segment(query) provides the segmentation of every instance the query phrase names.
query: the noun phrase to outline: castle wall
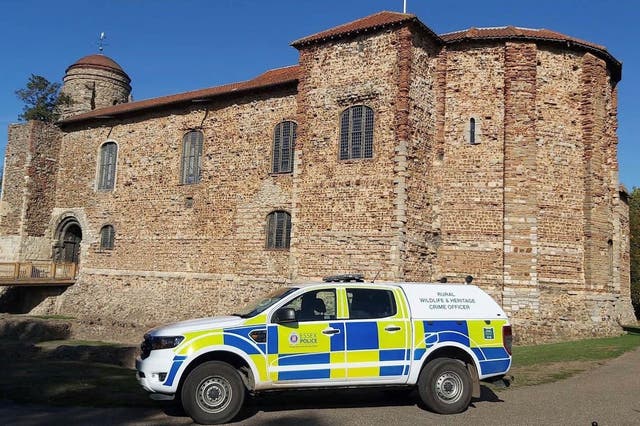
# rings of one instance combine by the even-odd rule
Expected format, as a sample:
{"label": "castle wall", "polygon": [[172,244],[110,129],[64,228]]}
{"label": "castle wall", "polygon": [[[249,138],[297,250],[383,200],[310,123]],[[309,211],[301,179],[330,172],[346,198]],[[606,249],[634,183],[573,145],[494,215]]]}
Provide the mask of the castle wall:
{"label": "castle wall", "polygon": [[[405,190],[394,183],[394,168],[397,164],[396,104],[398,95],[399,68],[398,63],[398,33],[388,31],[378,34],[305,47],[300,52],[301,77],[298,86],[298,141],[294,177],[294,223],[291,252],[294,263],[293,277],[300,279],[318,278],[333,273],[357,272],[364,273],[367,279],[391,280],[398,279],[402,273],[399,235],[404,225],[397,220],[401,213],[397,203],[401,201]],[[374,152],[372,159],[339,160],[340,113],[348,107],[362,104],[372,107],[374,114]]]}
{"label": "castle wall", "polygon": [[[473,275],[475,282],[501,302],[500,292],[503,278],[503,226],[505,115],[505,48],[499,45],[473,44],[465,47],[451,46],[437,59],[442,62],[444,81],[440,88],[443,102],[441,131],[436,142],[442,147],[436,161],[438,181],[441,191],[437,206],[441,228],[441,245],[438,251],[437,265],[440,275],[448,278],[449,282],[463,282],[466,275]],[[469,139],[470,122],[473,117],[476,124],[474,145]]]}
{"label": "castle wall", "polygon": [[9,138],[5,155],[3,196],[0,208],[0,261],[41,260],[51,259],[51,236],[46,234],[49,216],[52,209],[55,192],[55,180],[50,178],[56,173],[61,133],[57,127],[43,122],[30,121],[26,123],[11,125],[9,129]]}
{"label": "castle wall", "polygon": [[[278,121],[295,118],[295,98],[289,90],[264,96],[256,95],[213,104],[115,122],[107,126],[69,129],[63,138],[56,201],[51,221],[53,229],[65,217],[72,216],[78,219],[83,231],[81,271],[78,281],[61,299],[45,309],[59,309],[78,315],[99,311],[107,315],[121,313],[132,319],[136,318],[136,308],[157,312],[148,318],[179,318],[228,312],[253,295],[254,286],[264,291],[288,278],[289,251],[265,250],[265,228],[267,215],[274,210],[291,210],[292,175],[270,175],[273,130]],[[201,182],[185,186],[180,183],[180,175],[183,134],[196,127],[204,132]],[[117,174],[114,191],[96,191],[96,180],[100,146],[108,140],[118,144]],[[113,250],[100,250],[99,234],[101,227],[108,224],[115,227],[115,245]],[[235,291],[224,291],[232,282]]]}
{"label": "castle wall", "polygon": [[403,259],[404,279],[410,281],[430,281],[440,278],[437,274],[437,253],[440,246],[441,234],[439,219],[438,201],[442,195],[441,188],[438,145],[436,138],[436,121],[440,111],[438,107],[442,90],[437,84],[445,79],[437,72],[441,62],[437,58],[439,49],[429,37],[416,33],[412,38],[411,77],[409,92],[410,104],[408,110],[409,133],[405,159],[406,165],[406,228],[405,255]]}
{"label": "castle wall", "polygon": [[[5,193],[0,212],[0,256],[9,260],[49,254],[56,227],[67,218],[75,218],[83,233],[78,281],[61,295],[46,298],[33,313],[59,313],[107,321],[151,324],[192,317],[228,313],[275,286],[340,273],[363,273],[368,281],[433,281],[445,276],[449,282],[462,282],[467,274],[502,305],[513,321],[519,342],[548,341],[564,337],[615,334],[618,322],[632,320],[629,292],[628,205],[618,189],[616,152],[617,93],[604,60],[589,53],[540,42],[469,41],[440,45],[413,23],[385,30],[301,45],[299,86],[275,88],[221,100],[66,126],[64,136],[33,123],[11,127],[5,174]],[[366,105],[374,111],[373,158],[339,160],[340,113],[354,105]],[[271,174],[273,128],[284,119],[298,122],[293,173]],[[202,177],[198,184],[180,184],[183,134],[194,129],[203,131]],[[266,250],[265,231],[268,213],[283,209],[293,215],[290,250]],[[118,145],[116,182],[113,191],[96,190],[100,146],[109,140]],[[70,78],[64,87],[74,89],[85,107],[114,97],[111,86],[96,90]],[[114,250],[100,250],[100,228],[112,224],[116,233]]]}
{"label": "castle wall", "polygon": [[71,105],[64,106],[62,116],[63,118],[97,109],[128,102],[131,89],[128,78],[113,71],[79,66],[75,68],[69,69],[65,75],[64,82],[61,92],[69,97],[72,101]]}

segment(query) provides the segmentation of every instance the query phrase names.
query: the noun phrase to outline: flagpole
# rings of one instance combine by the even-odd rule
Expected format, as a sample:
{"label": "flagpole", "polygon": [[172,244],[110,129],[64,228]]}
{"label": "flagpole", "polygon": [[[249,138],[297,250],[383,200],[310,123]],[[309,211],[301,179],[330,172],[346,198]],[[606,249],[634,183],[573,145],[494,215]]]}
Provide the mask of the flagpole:
{"label": "flagpole", "polygon": [[406,15],[407,11],[407,0],[403,0],[403,13],[405,13]]}

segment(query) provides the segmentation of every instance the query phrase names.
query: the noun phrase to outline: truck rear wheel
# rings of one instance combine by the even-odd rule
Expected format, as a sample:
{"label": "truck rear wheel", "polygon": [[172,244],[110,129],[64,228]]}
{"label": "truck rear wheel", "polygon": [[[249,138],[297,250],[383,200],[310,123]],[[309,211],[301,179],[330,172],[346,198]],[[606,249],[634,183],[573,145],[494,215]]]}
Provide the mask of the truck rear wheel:
{"label": "truck rear wheel", "polygon": [[236,369],[227,363],[216,361],[209,361],[198,366],[190,372],[182,386],[181,398],[183,407],[187,414],[196,422],[202,424],[216,424],[225,423],[231,420],[238,414],[244,402],[246,390],[239,374]]}
{"label": "truck rear wheel", "polygon": [[438,358],[428,363],[421,372],[418,381],[418,389],[420,397],[429,410],[441,414],[453,414],[465,411],[470,403],[472,395],[472,380],[468,371],[464,364],[457,360],[449,358]]}

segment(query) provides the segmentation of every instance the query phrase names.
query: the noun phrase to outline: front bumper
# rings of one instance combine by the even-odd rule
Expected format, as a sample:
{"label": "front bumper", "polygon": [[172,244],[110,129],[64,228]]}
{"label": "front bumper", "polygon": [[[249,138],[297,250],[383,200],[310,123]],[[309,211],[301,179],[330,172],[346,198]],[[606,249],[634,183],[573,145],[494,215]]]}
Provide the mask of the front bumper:
{"label": "front bumper", "polygon": [[139,357],[136,358],[135,366],[137,371],[136,377],[141,386],[148,392],[157,393],[168,395],[174,394],[177,390],[178,381],[175,376],[176,372],[173,352],[170,350],[162,350],[152,351],[150,355],[143,360]]}

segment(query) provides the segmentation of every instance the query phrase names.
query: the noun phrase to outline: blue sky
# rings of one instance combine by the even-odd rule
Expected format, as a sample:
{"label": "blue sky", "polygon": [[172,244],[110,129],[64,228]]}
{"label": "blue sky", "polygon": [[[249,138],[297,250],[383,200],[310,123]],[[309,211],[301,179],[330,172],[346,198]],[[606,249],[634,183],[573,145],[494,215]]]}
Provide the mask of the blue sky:
{"label": "blue sky", "polygon": [[[103,30],[107,36],[105,53],[121,65],[132,79],[134,100],[138,100],[249,79],[268,69],[297,63],[297,51],[288,44],[296,39],[383,10],[402,11],[403,0],[97,0],[0,0],[0,50],[3,63],[0,73],[0,151],[4,152],[7,125],[15,121],[23,106],[13,93],[25,85],[30,73],[42,75],[51,81],[61,81],[66,67],[85,55],[97,53],[97,37]],[[620,179],[629,189],[640,186],[640,149],[633,126],[640,117],[640,0],[602,0],[459,0],[455,1],[407,0],[408,12],[415,14],[438,34],[467,28],[512,25],[533,28],[547,28],[603,45],[623,64],[623,77],[619,87],[619,147]]]}

